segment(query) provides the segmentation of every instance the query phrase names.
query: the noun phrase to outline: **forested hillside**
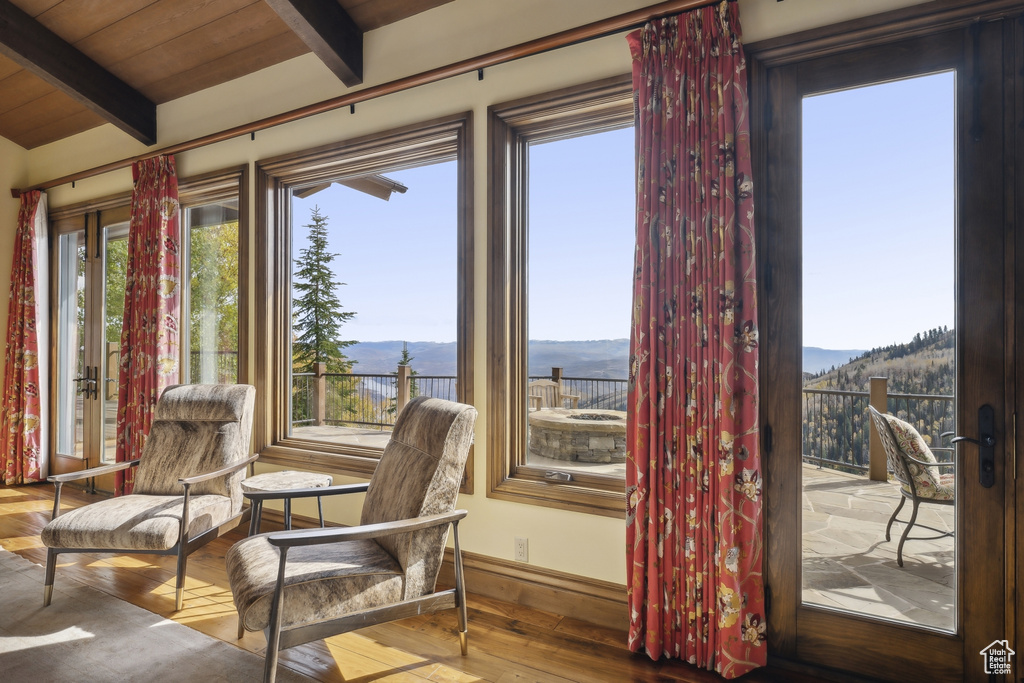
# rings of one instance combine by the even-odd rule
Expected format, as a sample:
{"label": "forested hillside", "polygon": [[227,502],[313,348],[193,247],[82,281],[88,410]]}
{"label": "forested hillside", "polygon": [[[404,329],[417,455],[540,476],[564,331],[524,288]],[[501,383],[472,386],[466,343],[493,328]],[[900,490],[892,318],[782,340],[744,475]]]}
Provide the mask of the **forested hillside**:
{"label": "forested hillside", "polygon": [[954,386],[954,349],[955,335],[952,329],[941,327],[917,334],[910,342],[872,349],[853,359],[849,363],[822,373],[804,373],[804,389],[828,389],[848,391],[868,391],[870,377],[888,377],[888,393],[953,395]]}

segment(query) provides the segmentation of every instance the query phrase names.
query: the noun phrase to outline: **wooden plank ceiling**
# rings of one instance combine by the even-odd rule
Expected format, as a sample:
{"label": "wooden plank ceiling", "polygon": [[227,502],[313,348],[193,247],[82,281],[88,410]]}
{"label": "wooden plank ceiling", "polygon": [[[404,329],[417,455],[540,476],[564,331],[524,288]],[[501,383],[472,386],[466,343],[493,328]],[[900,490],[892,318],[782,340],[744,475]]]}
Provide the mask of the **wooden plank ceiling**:
{"label": "wooden plank ceiling", "polygon": [[[360,82],[362,67],[361,34],[452,1],[448,0],[85,0],[0,0],[0,135],[28,149],[93,128],[109,121],[150,145],[155,139],[155,108],[152,117],[152,131],[133,123],[135,116],[147,117],[146,108],[225,82],[313,50],[349,86]],[[125,111],[126,92],[140,96],[130,110]],[[28,28],[34,37],[24,47],[17,44]],[[324,13],[323,3],[335,1],[340,5]],[[50,49],[38,48],[49,33]],[[106,84],[96,95],[98,82]]]}

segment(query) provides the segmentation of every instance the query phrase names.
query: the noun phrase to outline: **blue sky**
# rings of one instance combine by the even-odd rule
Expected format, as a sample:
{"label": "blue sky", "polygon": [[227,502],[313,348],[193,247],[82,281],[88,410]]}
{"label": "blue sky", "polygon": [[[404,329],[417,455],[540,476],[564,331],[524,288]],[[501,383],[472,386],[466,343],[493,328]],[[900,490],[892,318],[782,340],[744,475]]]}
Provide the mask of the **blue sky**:
{"label": "blue sky", "polygon": [[[837,349],[869,348],[910,340],[915,333],[939,326],[954,326],[954,74],[940,74],[809,97],[803,104],[803,161],[804,345]],[[624,338],[629,334],[634,227],[633,130],[625,129],[530,146],[529,335],[531,339],[575,340]],[[387,202],[338,185],[294,203],[296,253],[302,247],[311,207],[318,204],[330,224],[330,248],[340,255],[335,262],[343,308],[357,315],[343,327],[343,338],[361,340],[454,341],[456,332],[456,162],[445,163],[385,173],[410,189]]]}
{"label": "blue sky", "polygon": [[[627,129],[536,145],[531,148],[530,338],[559,340],[628,338],[634,234],[633,131]],[[314,205],[329,219],[329,250],[339,254],[333,264],[342,286],[338,294],[344,310],[357,313],[342,329],[342,338],[363,341],[401,340],[447,342],[456,338],[456,166],[455,161],[383,174],[409,187],[405,194],[393,194],[388,202],[339,185],[293,202],[293,256],[306,246],[306,228]]]}
{"label": "blue sky", "polygon": [[456,337],[457,272],[456,253],[456,163],[452,161],[383,174],[409,188],[405,194],[394,193],[388,201],[336,184],[305,199],[293,198],[293,258],[305,247],[312,206],[319,206],[321,214],[329,218],[329,248],[337,256],[333,265],[339,281],[346,283],[338,292],[343,309],[357,314],[341,328],[342,339],[362,341],[404,340],[409,341],[454,341]]}
{"label": "blue sky", "polygon": [[911,340],[916,333],[940,326],[954,327],[955,229],[955,160],[954,74],[950,72],[804,98],[803,106],[803,344],[831,349],[866,349]]}

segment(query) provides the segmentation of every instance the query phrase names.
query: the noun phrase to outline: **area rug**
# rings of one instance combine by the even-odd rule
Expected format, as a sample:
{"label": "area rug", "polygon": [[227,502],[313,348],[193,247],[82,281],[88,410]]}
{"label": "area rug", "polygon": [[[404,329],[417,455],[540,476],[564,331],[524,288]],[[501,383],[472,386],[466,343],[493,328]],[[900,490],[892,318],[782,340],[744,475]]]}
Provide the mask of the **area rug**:
{"label": "area rug", "polygon": [[[49,607],[42,607],[43,568],[13,553],[0,549],[0,679],[7,681],[70,681],[77,682],[156,681],[163,682],[262,681],[264,661],[262,657],[155,614],[66,577],[57,576],[52,603]],[[282,666],[278,670],[277,681],[302,682],[310,680]]]}

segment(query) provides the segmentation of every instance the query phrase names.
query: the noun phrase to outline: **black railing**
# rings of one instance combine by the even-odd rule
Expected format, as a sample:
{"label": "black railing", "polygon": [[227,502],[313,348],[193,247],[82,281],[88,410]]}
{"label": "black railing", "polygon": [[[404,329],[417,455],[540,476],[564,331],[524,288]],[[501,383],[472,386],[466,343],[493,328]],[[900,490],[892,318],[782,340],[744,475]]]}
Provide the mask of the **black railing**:
{"label": "black railing", "polygon": [[[803,461],[846,471],[862,473],[868,470],[870,459],[870,419],[868,415],[870,400],[869,392],[804,389],[803,394],[803,418],[802,453]],[[912,424],[940,460],[951,458],[951,449],[942,445],[939,438],[942,433],[955,430],[954,397],[923,394],[886,394],[887,411]]]}
{"label": "black railing", "polygon": [[[393,427],[398,411],[398,377],[394,374],[328,373],[292,373],[292,426],[320,424],[335,426],[373,427],[383,429]],[[412,375],[409,380],[409,397],[427,396],[457,401],[457,377]],[[323,379],[323,393],[324,415],[318,415],[321,388],[319,382]]]}
{"label": "black railing", "polygon": [[[562,393],[579,396],[578,407],[582,409],[601,409],[626,411],[628,380],[593,378],[569,377],[561,376]],[[551,379],[551,376],[531,376],[527,380]]]}

